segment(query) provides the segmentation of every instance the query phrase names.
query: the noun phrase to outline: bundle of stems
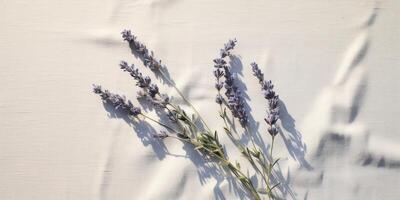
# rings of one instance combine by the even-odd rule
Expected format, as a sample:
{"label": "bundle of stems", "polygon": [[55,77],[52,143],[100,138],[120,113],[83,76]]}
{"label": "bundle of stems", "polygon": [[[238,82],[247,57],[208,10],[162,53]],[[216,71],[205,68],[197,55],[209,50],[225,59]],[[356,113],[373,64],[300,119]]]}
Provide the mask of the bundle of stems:
{"label": "bundle of stems", "polygon": [[[126,101],[126,97],[111,93],[98,85],[94,85],[93,91],[101,96],[103,101],[112,105],[118,110],[125,112],[132,120],[147,120],[166,128],[153,136],[159,139],[172,138],[192,145],[194,149],[199,151],[206,158],[211,158],[239,181],[253,199],[258,200],[262,199],[262,195],[266,194],[269,199],[273,199],[277,196],[272,190],[279,185],[279,183],[273,184],[271,178],[273,175],[273,168],[277,163],[279,159],[273,159],[272,154],[275,137],[278,133],[277,125],[276,123],[279,117],[279,98],[275,94],[271,81],[265,81],[262,73],[257,64],[253,63],[251,65],[255,76],[259,80],[264,97],[268,100],[268,105],[267,116],[265,120],[269,127],[267,131],[272,137],[269,155],[266,155],[254,140],[254,133],[251,132],[248,121],[247,112],[244,107],[244,100],[241,95],[240,89],[236,85],[235,81],[236,77],[232,72],[225,59],[231,56],[231,52],[234,48],[236,44],[236,40],[230,40],[221,50],[220,57],[214,60],[216,83],[217,94],[216,101],[219,105],[219,114],[224,123],[223,129],[235,145],[261,178],[264,186],[261,188],[256,188],[256,184],[242,170],[239,162],[230,160],[220,142],[217,131],[212,131],[200,114],[187,98],[183,94],[171,79],[167,75],[165,66],[161,65],[161,60],[156,59],[153,52],[149,51],[145,45],[137,40],[136,36],[132,35],[131,30],[124,30],[122,33],[123,40],[127,41],[133,52],[139,56],[145,66],[149,68],[170,85],[191,109],[194,114],[190,115],[178,105],[172,101],[168,95],[161,93],[157,85],[152,82],[151,78],[142,74],[134,65],[130,65],[123,60],[120,65],[121,69],[129,73],[135,80],[137,85],[140,89],[137,97],[143,99],[152,105],[165,111],[165,115],[169,118],[170,123],[164,123],[145,114],[140,108],[133,105],[131,101]],[[244,129],[246,134],[250,139],[251,145],[239,143],[238,134],[234,125],[236,119]],[[222,96],[222,89],[225,88],[225,97]]]}

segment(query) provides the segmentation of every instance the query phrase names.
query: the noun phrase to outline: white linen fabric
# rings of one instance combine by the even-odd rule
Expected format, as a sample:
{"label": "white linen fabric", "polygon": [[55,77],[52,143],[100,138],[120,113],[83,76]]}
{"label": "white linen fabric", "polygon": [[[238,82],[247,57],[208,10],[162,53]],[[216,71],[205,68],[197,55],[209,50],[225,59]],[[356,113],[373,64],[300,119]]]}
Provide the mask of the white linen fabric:
{"label": "white linen fabric", "polygon": [[[274,82],[282,103],[280,126],[282,131],[277,137],[274,157],[281,158],[275,172],[281,185],[276,189],[283,199],[364,199],[400,199],[400,126],[398,122],[400,111],[399,69],[400,59],[400,24],[399,20],[400,2],[395,0],[375,2],[370,0],[330,1],[215,0],[109,0],[101,1],[22,0],[0,2],[0,64],[0,199],[13,200],[119,199],[157,200],[162,199],[202,200],[207,199],[247,199],[238,183],[233,182],[185,144],[170,139],[160,142],[150,136],[162,128],[134,127],[123,119],[112,115],[91,90],[93,82],[136,101],[136,88],[131,77],[119,69],[119,60],[125,60],[138,66],[148,75],[153,75],[131,52],[127,44],[121,40],[120,32],[126,28],[132,30],[167,67],[176,84],[198,109],[211,128],[217,130],[231,160],[244,161],[221,129],[223,123],[218,116],[218,106],[214,101],[215,94],[212,61],[227,40],[235,37],[238,41],[231,63],[240,81],[242,90],[251,109],[253,130],[264,137],[265,149],[269,148],[270,140],[264,121],[266,102],[262,95],[257,81],[252,75],[250,63],[254,61],[260,65],[266,77]],[[184,105],[172,88],[163,85],[162,90],[175,97],[174,101]]]}

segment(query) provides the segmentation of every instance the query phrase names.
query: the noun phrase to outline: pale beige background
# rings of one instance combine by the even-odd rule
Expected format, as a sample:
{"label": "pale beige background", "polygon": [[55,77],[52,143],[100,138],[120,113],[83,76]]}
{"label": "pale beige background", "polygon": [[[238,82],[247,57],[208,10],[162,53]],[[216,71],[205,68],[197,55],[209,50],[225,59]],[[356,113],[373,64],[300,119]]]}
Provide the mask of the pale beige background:
{"label": "pale beige background", "polygon": [[[240,41],[234,53],[240,58],[235,65],[244,67],[239,78],[246,83],[254,118],[262,122],[265,102],[248,65],[253,61],[258,61],[268,78],[273,80],[287,110],[282,118],[283,132],[277,141],[277,156],[281,157],[280,172],[287,181],[280,189],[285,199],[399,199],[400,171],[399,79],[400,49],[400,2],[395,0],[375,2],[371,0],[335,1],[308,0],[302,1],[184,0],[110,0],[100,1],[2,0],[0,6],[0,198],[5,200],[126,199],[236,199],[240,198],[222,177],[204,169],[203,161],[190,152],[188,156],[180,142],[168,140],[162,145],[131,127],[122,119],[110,118],[97,96],[90,92],[92,83],[97,83],[133,99],[136,92],[132,78],[118,69],[118,62],[123,59],[141,66],[121,39],[119,32],[124,28],[130,28],[163,60],[177,84],[199,109],[211,126],[218,130],[222,122],[215,111],[212,69],[212,59],[217,56],[218,50],[227,39],[235,37]],[[233,159],[239,158],[239,154],[232,150],[227,138],[220,135]],[[266,126],[261,122],[259,132],[264,135]],[[172,95],[176,95],[170,88],[163,88]]]}

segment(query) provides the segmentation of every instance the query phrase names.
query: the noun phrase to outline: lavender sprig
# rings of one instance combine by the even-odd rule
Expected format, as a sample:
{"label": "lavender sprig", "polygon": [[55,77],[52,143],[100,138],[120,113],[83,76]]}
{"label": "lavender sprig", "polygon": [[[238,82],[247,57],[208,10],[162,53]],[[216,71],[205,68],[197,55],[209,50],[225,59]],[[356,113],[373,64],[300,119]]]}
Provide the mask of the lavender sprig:
{"label": "lavender sprig", "polygon": [[[227,63],[224,59],[227,56],[231,55],[231,51],[236,45],[237,41],[236,39],[230,40],[225,44],[223,49],[220,50],[220,58],[214,59],[214,67],[217,68],[213,71],[217,81],[215,85],[216,89],[217,89],[218,93],[216,97],[216,102],[221,105],[224,99],[221,95],[220,91],[224,85],[226,90],[225,94],[227,99],[228,108],[231,110],[233,116],[238,119],[242,127],[246,126],[248,122],[248,117],[245,108],[245,103],[240,91],[234,82],[235,78],[231,71],[231,70]],[[224,77],[224,82],[221,81],[221,77]]]}
{"label": "lavender sprig", "polygon": [[112,104],[116,110],[121,110],[135,117],[142,113],[140,108],[133,105],[131,101],[129,99],[127,102],[125,96],[123,96],[109,92],[108,90],[103,90],[101,86],[99,85],[93,85],[93,91],[95,94],[99,94],[103,101],[107,102]]}
{"label": "lavender sprig", "polygon": [[146,98],[152,102],[154,104],[159,105],[165,107],[169,102],[170,98],[165,94],[161,94],[157,85],[153,83],[152,82],[151,78],[148,76],[143,76],[143,75],[134,65],[130,65],[125,61],[121,61],[120,66],[120,68],[124,71],[129,72],[132,77],[136,80],[136,85],[142,89],[138,94],[138,98]]}
{"label": "lavender sprig", "polygon": [[[261,71],[257,64],[254,62],[251,63],[253,74],[259,81],[264,98],[267,99],[268,103],[267,115],[265,121],[269,126],[267,130],[270,135],[271,135],[272,139],[270,153],[271,160],[267,169],[268,177],[268,182],[270,182],[270,178],[272,174],[272,169],[279,159],[275,160],[272,158],[275,137],[278,133],[277,122],[279,119],[279,96],[275,93],[274,89],[274,85],[273,85],[271,80],[265,80],[264,75]],[[276,187],[280,183],[278,183],[271,187],[269,186],[272,184],[267,184],[267,192],[270,198],[272,194],[272,189]]]}
{"label": "lavender sprig", "polygon": [[278,121],[279,117],[279,96],[277,95],[276,94],[274,90],[274,86],[271,80],[264,80],[264,75],[261,71],[258,66],[255,62],[251,63],[251,64],[253,72],[253,75],[258,79],[265,99],[267,99],[268,103],[267,117],[264,119],[269,126],[268,131],[271,136],[274,137],[278,134],[278,130],[276,126],[276,122]]}
{"label": "lavender sprig", "polygon": [[137,40],[137,37],[133,35],[132,34],[130,30],[124,30],[120,33],[122,34],[122,38],[130,44],[143,58],[143,62],[145,66],[150,68],[151,70],[155,70],[155,71],[160,69],[162,65],[161,64],[161,60],[157,60],[154,56],[154,54],[153,52],[148,50],[148,49],[144,44]]}
{"label": "lavender sprig", "polygon": [[221,58],[225,58],[225,57],[230,55],[230,51],[233,50],[237,42],[237,40],[235,39],[231,40],[229,40],[224,46],[224,48],[220,50]]}
{"label": "lavender sprig", "polygon": [[276,122],[278,121],[279,117],[279,96],[277,95],[276,94],[274,90],[274,86],[271,80],[266,81],[265,79],[264,81],[264,75],[261,71],[258,66],[255,62],[251,63],[253,74],[259,81],[261,86],[261,89],[265,99],[267,99],[268,103],[267,117],[265,119],[266,123],[271,127],[272,131],[268,132],[272,135],[270,136],[275,136],[277,135]]}
{"label": "lavender sprig", "polygon": [[147,88],[150,86],[151,82],[151,78],[147,76],[144,77],[139,71],[139,69],[135,68],[135,66],[133,64],[129,66],[129,64],[125,61],[121,61],[120,66],[120,68],[124,71],[129,72],[132,77],[137,81],[136,85],[142,88]]}
{"label": "lavender sprig", "polygon": [[253,62],[254,63],[251,63],[253,74],[259,81],[261,84],[264,80],[264,75],[260,69],[259,68],[257,63]]}

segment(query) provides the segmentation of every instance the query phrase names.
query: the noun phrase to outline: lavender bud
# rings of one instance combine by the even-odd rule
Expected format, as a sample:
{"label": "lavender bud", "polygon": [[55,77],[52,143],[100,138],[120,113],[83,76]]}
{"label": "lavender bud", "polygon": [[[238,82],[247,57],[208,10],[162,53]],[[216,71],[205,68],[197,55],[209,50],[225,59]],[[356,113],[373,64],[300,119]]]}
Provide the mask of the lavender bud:
{"label": "lavender bud", "polygon": [[253,63],[251,63],[253,73],[254,77],[255,75],[261,84],[264,80],[264,75],[261,71],[258,66],[254,61]]}
{"label": "lavender bud", "polygon": [[264,90],[268,90],[268,89],[272,90],[274,87],[274,85],[273,85],[271,80],[267,81],[264,81],[262,85],[262,89]]}
{"label": "lavender bud", "polygon": [[149,86],[151,82],[151,78],[148,76],[147,75],[144,79],[145,86],[146,84],[148,88],[148,86]]}
{"label": "lavender bud", "polygon": [[217,68],[218,69],[214,70],[214,75],[217,79],[221,78],[224,74],[224,73],[221,69]]}
{"label": "lavender bud", "polygon": [[272,126],[273,125],[277,122],[278,118],[278,114],[277,116],[275,113],[272,113],[268,114],[267,118],[264,119],[268,125]]}
{"label": "lavender bud", "polygon": [[99,95],[101,96],[103,100],[108,98],[111,97],[112,94],[107,90],[106,90],[101,94]]}
{"label": "lavender bud", "polygon": [[263,93],[264,93],[264,97],[269,100],[275,97],[275,92],[271,89],[267,89],[269,90],[264,90]]}
{"label": "lavender bud", "polygon": [[268,129],[269,134],[274,137],[275,136],[278,134],[278,128],[277,130],[276,126],[270,126]]}
{"label": "lavender bud", "polygon": [[225,66],[226,65],[226,61],[225,60],[221,58],[218,58],[213,60],[215,64],[214,67],[219,68],[221,68]]}
{"label": "lavender bud", "polygon": [[93,84],[93,92],[96,94],[101,94],[102,93],[102,89],[100,85],[97,85]]}
{"label": "lavender bud", "polygon": [[149,89],[149,95],[153,98],[159,93],[159,89],[157,85],[155,84],[151,84],[148,89]]}
{"label": "lavender bud", "polygon": [[131,42],[135,39],[133,35],[132,35],[130,30],[126,30],[126,29],[121,32],[122,36],[122,38],[126,41]]}
{"label": "lavender bud", "polygon": [[221,105],[223,102],[223,97],[222,96],[218,94],[216,97],[215,101],[217,101],[215,102]]}
{"label": "lavender bud", "polygon": [[139,107],[135,107],[132,103],[131,101],[126,102],[126,100],[125,96],[121,96],[117,94],[113,94],[111,93],[107,90],[102,90],[101,86],[97,85],[93,85],[93,92],[100,95],[103,100],[104,101],[113,105],[116,110],[121,110],[126,112],[131,115],[136,116],[142,113]]}
{"label": "lavender bud", "polygon": [[279,104],[279,96],[275,96],[268,101],[270,111],[271,110],[273,110],[278,108]]}
{"label": "lavender bud", "polygon": [[230,51],[235,47],[237,40],[235,39],[233,40],[229,40],[228,43],[225,44],[223,49],[220,50],[221,58],[223,58],[230,55]]}
{"label": "lavender bud", "polygon": [[127,62],[125,61],[121,61],[120,64],[120,68],[124,70],[124,71],[128,71],[126,70],[129,69],[129,66]]}
{"label": "lavender bud", "polygon": [[222,83],[224,82],[219,82],[215,84],[215,88],[219,91],[222,89],[224,84]]}

